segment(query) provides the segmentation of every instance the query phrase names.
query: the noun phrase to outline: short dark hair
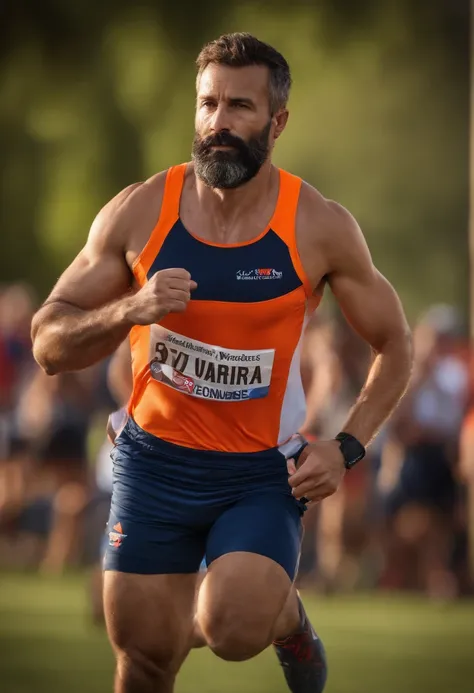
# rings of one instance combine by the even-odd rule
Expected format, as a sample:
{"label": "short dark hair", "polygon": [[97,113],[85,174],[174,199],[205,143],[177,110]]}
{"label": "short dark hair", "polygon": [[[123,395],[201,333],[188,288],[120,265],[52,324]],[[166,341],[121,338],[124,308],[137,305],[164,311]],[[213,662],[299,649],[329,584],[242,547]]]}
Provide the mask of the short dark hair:
{"label": "short dark hair", "polygon": [[286,107],[292,82],[289,65],[285,59],[277,50],[248,33],[242,33],[225,34],[205,45],[200,52],[196,60],[198,71],[198,79],[209,64],[219,64],[234,67],[244,67],[254,65],[263,65],[269,68],[269,85],[270,107],[272,114],[282,108]]}

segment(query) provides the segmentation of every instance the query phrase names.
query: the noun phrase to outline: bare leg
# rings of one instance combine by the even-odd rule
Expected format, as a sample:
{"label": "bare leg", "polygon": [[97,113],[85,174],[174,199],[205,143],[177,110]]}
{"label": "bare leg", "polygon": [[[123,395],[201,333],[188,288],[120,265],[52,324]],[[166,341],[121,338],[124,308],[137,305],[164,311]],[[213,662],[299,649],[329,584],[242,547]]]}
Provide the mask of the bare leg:
{"label": "bare leg", "polygon": [[87,490],[85,485],[77,482],[70,482],[62,486],[58,491],[54,499],[52,528],[48,541],[45,555],[40,569],[45,572],[54,573],[62,572],[71,559],[81,537],[81,517],[87,502]]}
{"label": "bare leg", "polygon": [[197,607],[200,589],[204,579],[206,575],[206,572],[202,571],[197,575],[196,582],[195,601],[193,631],[191,641],[191,649],[197,649],[202,648],[207,646],[206,640],[200,626],[197,614]]}
{"label": "bare leg", "polygon": [[455,599],[458,595],[459,588],[457,579],[450,565],[450,557],[453,540],[453,519],[440,512],[427,510],[429,519],[426,535],[420,549],[420,560],[423,577],[424,586],[427,590],[429,596],[435,599]]}
{"label": "bare leg", "polygon": [[242,552],[236,552],[222,556],[212,563],[203,581],[197,600],[197,623],[208,645],[219,657],[231,661],[240,661],[253,657],[268,647],[274,639],[279,617],[289,603],[282,622],[289,630],[286,635],[298,625],[292,618],[292,609],[294,602],[290,596],[293,590],[291,581],[283,568],[269,558],[257,554]]}
{"label": "bare leg", "polygon": [[316,550],[318,558],[318,571],[325,589],[331,591],[337,587],[339,572],[343,557],[343,524],[345,505],[345,493],[342,487],[334,494],[320,504],[320,513],[316,531]]}
{"label": "bare leg", "polygon": [[311,627],[291,580],[281,566],[267,557],[248,552],[234,552],[222,556],[212,563],[199,592],[197,607],[197,622],[208,645],[216,655],[228,661],[241,661],[254,657],[273,643],[291,693],[322,693],[327,678],[327,665],[323,646]]}
{"label": "bare leg", "polygon": [[104,574],[104,605],[108,635],[116,654],[117,662],[114,693],[172,693],[176,675],[189,650],[192,637],[196,582],[196,575],[138,575],[111,571]]}
{"label": "bare leg", "polygon": [[301,619],[299,607],[299,602],[297,590],[293,585],[283,608],[279,615],[273,631],[273,640],[282,640],[294,633],[301,627]]}

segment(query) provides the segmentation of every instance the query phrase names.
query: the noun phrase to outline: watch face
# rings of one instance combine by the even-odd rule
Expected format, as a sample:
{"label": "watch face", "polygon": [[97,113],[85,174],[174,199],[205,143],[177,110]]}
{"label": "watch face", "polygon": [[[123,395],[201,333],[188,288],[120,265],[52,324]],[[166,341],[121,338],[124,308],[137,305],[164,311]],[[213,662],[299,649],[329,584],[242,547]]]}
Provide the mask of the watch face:
{"label": "watch face", "polygon": [[345,460],[346,467],[351,468],[365,456],[365,449],[357,440],[353,439],[347,439],[341,442],[341,450]]}

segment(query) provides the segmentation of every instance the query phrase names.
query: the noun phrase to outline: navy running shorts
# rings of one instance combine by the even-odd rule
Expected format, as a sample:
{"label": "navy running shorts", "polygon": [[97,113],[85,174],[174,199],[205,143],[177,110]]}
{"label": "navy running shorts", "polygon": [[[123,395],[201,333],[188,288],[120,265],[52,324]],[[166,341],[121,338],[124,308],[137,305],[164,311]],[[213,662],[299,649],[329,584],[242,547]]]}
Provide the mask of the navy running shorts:
{"label": "navy running shorts", "polygon": [[189,449],[166,442],[144,431],[130,418],[117,440],[113,452],[113,492],[107,529],[108,543],[104,558],[104,569],[137,574],[178,574],[198,572],[204,557],[208,566],[220,556],[237,551],[250,552],[266,556],[282,566],[292,580],[296,576],[302,537],[302,516],[306,507],[291,495],[285,458],[276,448],[262,452],[241,454]]}

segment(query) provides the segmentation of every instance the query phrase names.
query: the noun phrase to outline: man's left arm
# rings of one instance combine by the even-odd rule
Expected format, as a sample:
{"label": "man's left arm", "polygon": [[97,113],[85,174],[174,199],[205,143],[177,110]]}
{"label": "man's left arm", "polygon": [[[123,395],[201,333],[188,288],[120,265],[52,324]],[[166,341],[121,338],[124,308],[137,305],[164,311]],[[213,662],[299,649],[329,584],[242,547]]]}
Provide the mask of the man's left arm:
{"label": "man's left arm", "polygon": [[412,367],[412,344],[410,331],[399,298],[389,282],[374,266],[365,240],[355,220],[345,209],[339,208],[334,211],[340,219],[340,230],[341,244],[331,260],[333,268],[327,278],[331,290],[346,319],[353,328],[371,347],[375,355],[367,380],[342,430],[354,436],[365,446],[370,442],[401,399],[408,385]]}
{"label": "man's left arm", "polygon": [[[367,245],[358,224],[347,211],[335,203],[327,202],[327,208],[329,220],[326,226],[324,252],[327,269],[325,279],[349,324],[371,347],[375,355],[367,380],[341,431],[354,437],[366,447],[395,408],[403,395],[409,382],[412,366],[412,345],[410,331],[399,298],[391,285],[374,267]],[[307,447],[300,456],[297,471],[293,460],[288,461],[289,481],[294,497],[319,501],[335,492],[344,474],[344,460],[337,440],[327,441],[319,441]]]}

